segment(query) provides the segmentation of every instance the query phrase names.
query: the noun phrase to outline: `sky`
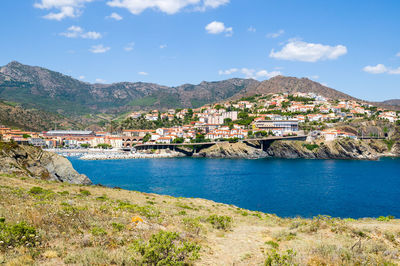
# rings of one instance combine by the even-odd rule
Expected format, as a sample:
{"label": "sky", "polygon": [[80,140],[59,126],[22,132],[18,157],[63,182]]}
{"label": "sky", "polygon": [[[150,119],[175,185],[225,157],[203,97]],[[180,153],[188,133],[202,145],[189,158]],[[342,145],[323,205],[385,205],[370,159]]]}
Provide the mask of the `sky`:
{"label": "sky", "polygon": [[376,101],[400,98],[400,4],[399,0],[368,0],[360,1],[336,0],[127,0],[2,0],[0,4],[1,15],[0,20],[0,66],[15,60],[25,64],[45,67],[87,82],[111,83],[125,81],[135,82],[140,81],[157,83],[162,85],[177,86],[187,83],[197,84],[203,81],[217,81],[236,77],[265,80],[277,75],[306,77],[361,99]]}

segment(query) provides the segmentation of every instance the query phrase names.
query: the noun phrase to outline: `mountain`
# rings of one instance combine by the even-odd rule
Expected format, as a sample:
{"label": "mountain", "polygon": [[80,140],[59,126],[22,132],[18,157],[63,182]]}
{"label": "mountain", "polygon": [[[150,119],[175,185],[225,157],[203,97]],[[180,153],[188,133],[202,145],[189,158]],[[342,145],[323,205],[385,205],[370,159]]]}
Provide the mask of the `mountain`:
{"label": "mountain", "polygon": [[13,103],[0,101],[0,125],[26,130],[33,131],[40,131],[52,129],[56,127],[60,129],[81,128],[83,127],[80,124],[76,122],[57,114],[50,113],[48,112],[35,109],[26,109]]}
{"label": "mountain", "polygon": [[246,88],[255,88],[260,82],[249,79],[232,79],[219,82],[203,82],[197,85],[187,84],[176,87],[169,87],[151,83],[136,82],[136,83],[125,82],[110,84],[91,84],[80,81],[68,76],[40,67],[24,65],[14,61],[0,68],[0,98],[10,101],[21,103],[24,107],[33,107],[69,115],[79,115],[91,113],[119,113],[136,109],[141,109],[160,108],[158,109],[185,107],[199,107],[207,103],[218,102],[231,97]]}
{"label": "mountain", "polygon": [[387,100],[380,103],[382,104],[392,106],[400,106],[400,99],[390,99],[392,100]]}
{"label": "mountain", "polygon": [[355,100],[355,98],[351,96],[318,83],[308,79],[309,78],[302,78],[279,76],[277,76],[262,82],[254,89],[250,88],[248,90],[244,91],[244,95],[264,94],[275,93],[287,93],[291,94],[300,92],[303,93],[315,93],[322,96],[333,99],[344,99]]}
{"label": "mountain", "polygon": [[[202,82],[198,85],[186,84],[175,87],[164,86],[152,83],[136,82],[122,82],[110,84],[92,84],[80,81],[66,75],[40,67],[24,65],[14,61],[0,68],[0,99],[18,103],[26,109],[39,109],[65,116],[72,117],[77,121],[85,123],[84,119],[89,115],[97,115],[102,113],[113,116],[126,112],[138,110],[177,108],[196,108],[205,104],[219,102],[229,99],[239,99],[244,96],[249,96],[257,94],[279,93],[312,92],[333,99],[348,99],[357,100],[353,97],[305,78],[277,76],[262,82],[251,79],[241,79],[237,78],[213,82]],[[392,108],[383,102],[376,105],[388,108]],[[400,108],[392,105],[393,109]]]}

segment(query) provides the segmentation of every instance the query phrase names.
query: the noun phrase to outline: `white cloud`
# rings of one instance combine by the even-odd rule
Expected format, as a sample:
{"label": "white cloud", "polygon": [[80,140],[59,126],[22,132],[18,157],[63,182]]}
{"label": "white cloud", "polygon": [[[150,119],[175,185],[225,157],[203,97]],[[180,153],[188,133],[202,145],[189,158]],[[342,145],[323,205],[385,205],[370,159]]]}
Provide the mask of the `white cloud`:
{"label": "white cloud", "polygon": [[278,75],[282,75],[283,74],[279,71],[269,71],[262,69],[263,70],[258,70],[246,68],[240,68],[242,69],[234,68],[230,68],[232,69],[223,70],[219,70],[219,75],[231,75],[235,73],[239,73],[243,74],[246,78],[258,79],[263,78],[271,78]]}
{"label": "white cloud", "polygon": [[123,17],[117,13],[114,12],[112,13],[108,16],[105,18],[113,19],[117,21],[119,21],[123,19]]}
{"label": "white cloud", "polygon": [[368,73],[375,74],[380,74],[384,73],[388,71],[387,67],[382,64],[378,64],[375,66],[367,66],[363,68],[363,72],[364,71]]}
{"label": "white cloud", "polygon": [[68,38],[78,38],[78,37],[86,39],[98,39],[102,37],[102,36],[100,33],[92,31],[88,32],[84,32],[84,31],[81,27],[77,26],[72,26],[68,28],[66,32],[65,32],[59,34]]}
{"label": "white cloud", "polygon": [[106,83],[106,80],[99,78],[98,78],[94,80],[96,81],[94,82],[99,83]]}
{"label": "white cloud", "polygon": [[342,45],[333,46],[325,45],[321,44],[309,43],[303,41],[293,40],[288,43],[283,47],[281,51],[275,52],[273,48],[270,53],[270,57],[277,59],[308,62],[316,62],[322,60],[333,60],[347,53],[347,48]]}
{"label": "white cloud", "polygon": [[219,75],[230,75],[239,71],[237,68],[230,68],[232,69],[224,70],[219,70]]}
{"label": "white cloud", "polygon": [[320,78],[319,77],[318,75],[314,75],[310,77],[310,78],[315,80]]}
{"label": "white cloud", "polygon": [[125,8],[129,10],[133,14],[137,15],[141,13],[147,9],[154,9],[169,14],[174,14],[178,12],[187,7],[193,7],[195,11],[203,11],[209,8],[216,8],[222,5],[224,5],[230,2],[230,0],[109,0],[106,4],[112,7]]}
{"label": "white cloud", "polygon": [[102,36],[100,33],[96,32],[87,32],[81,35],[81,37],[85,39],[95,39],[93,40],[101,38]]}
{"label": "white cloud", "polygon": [[363,68],[363,72],[364,71],[371,74],[381,74],[385,73],[393,75],[400,75],[400,67],[396,68],[392,69],[394,68],[386,67],[385,65],[381,64],[378,64],[374,66],[367,66]]}
{"label": "white cloud", "polygon": [[124,50],[128,52],[133,50],[134,48],[135,43],[133,42],[129,43],[126,47],[125,45]]}
{"label": "white cloud", "polygon": [[400,52],[399,52],[395,55],[398,57],[400,57]]}
{"label": "white cloud", "polygon": [[110,47],[106,47],[101,44],[99,45],[93,45],[89,50],[90,52],[95,53],[104,53],[110,50],[111,49]]}
{"label": "white cloud", "polygon": [[252,26],[251,25],[248,29],[249,32],[256,32],[256,28],[255,28]]}
{"label": "white cloud", "polygon": [[256,72],[255,76],[257,77],[270,78],[280,75],[281,75],[283,74],[279,71],[272,71],[270,72],[266,70],[261,70],[257,72]]}
{"label": "white cloud", "polygon": [[204,2],[204,6],[207,7],[216,8],[222,5],[228,4],[231,1],[229,0],[205,0]]}
{"label": "white cloud", "polygon": [[400,75],[400,67],[397,67],[399,68],[389,70],[388,72],[389,74]]}
{"label": "white cloud", "polygon": [[146,72],[140,71],[142,72],[138,72],[139,75],[145,76],[150,75]]}
{"label": "white cloud", "polygon": [[205,28],[208,33],[211,34],[218,34],[225,33],[226,36],[232,36],[233,32],[233,28],[231,27],[226,27],[224,23],[216,21],[212,21],[214,22],[209,23]]}
{"label": "white cloud", "polygon": [[39,2],[34,4],[35,9],[36,8],[48,10],[56,10],[56,12],[51,12],[44,16],[44,18],[52,20],[57,20],[59,21],[69,17],[72,18],[80,16],[82,12],[82,7],[83,9],[85,4],[94,1],[92,0],[42,0]]}
{"label": "white cloud", "polygon": [[168,47],[167,46],[166,44],[163,44],[159,46],[160,49],[164,49]]}
{"label": "white cloud", "polygon": [[80,80],[84,80],[86,78],[84,77],[86,76],[82,75],[77,78]]}
{"label": "white cloud", "polygon": [[271,33],[270,33],[265,36],[268,38],[276,38],[284,34],[286,32],[282,29],[277,32]]}

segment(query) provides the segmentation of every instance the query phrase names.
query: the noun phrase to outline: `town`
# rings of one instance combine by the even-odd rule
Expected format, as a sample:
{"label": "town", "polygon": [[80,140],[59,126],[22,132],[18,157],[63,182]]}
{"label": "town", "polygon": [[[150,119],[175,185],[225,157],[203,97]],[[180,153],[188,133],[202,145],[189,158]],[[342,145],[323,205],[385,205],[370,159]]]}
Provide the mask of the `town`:
{"label": "town", "polygon": [[131,150],[136,144],[151,143],[158,144],[214,142],[223,141],[235,142],[246,139],[265,138],[269,136],[286,136],[307,135],[332,141],[338,138],[350,138],[354,139],[363,137],[363,132],[348,132],[336,129],[335,124],[341,122],[359,119],[374,120],[384,120],[390,123],[400,124],[400,116],[399,112],[387,110],[365,103],[352,100],[334,100],[312,93],[299,93],[291,94],[279,93],[281,94],[257,95],[217,104],[210,104],[194,109],[171,109],[164,112],[157,110],[146,112],[133,112],[127,116],[125,121],[128,125],[136,120],[143,120],[161,125],[165,124],[174,125],[169,127],[147,128],[123,128],[100,131],[84,130],[53,130],[41,132],[32,132],[0,126],[0,136],[3,141],[13,141],[20,144],[25,144],[47,148],[85,148],[120,149]]}

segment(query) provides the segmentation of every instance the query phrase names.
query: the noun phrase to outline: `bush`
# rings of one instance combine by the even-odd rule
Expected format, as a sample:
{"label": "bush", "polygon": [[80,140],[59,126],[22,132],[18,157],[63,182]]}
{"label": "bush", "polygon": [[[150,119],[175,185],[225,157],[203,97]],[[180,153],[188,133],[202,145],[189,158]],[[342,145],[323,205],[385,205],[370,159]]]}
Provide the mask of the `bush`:
{"label": "bush", "polygon": [[26,224],[25,222],[22,222],[14,224],[9,224],[5,223],[5,219],[2,219],[0,223],[0,250],[4,250],[11,247],[23,246],[30,247],[36,246],[39,241],[37,233],[35,228]]}
{"label": "bush", "polygon": [[43,188],[39,187],[32,187],[29,191],[30,194],[37,195],[42,194],[46,191],[44,191]]}
{"label": "bush", "polygon": [[116,209],[117,210],[125,210],[140,214],[150,219],[151,218],[157,217],[160,215],[160,211],[155,208],[156,207],[150,206],[139,206],[135,204],[132,204],[128,202],[118,201],[119,205]]}
{"label": "bush", "polygon": [[90,191],[81,189],[80,191],[81,195],[86,196],[87,196],[91,195]]}
{"label": "bush", "polygon": [[375,220],[380,221],[389,221],[395,218],[393,217],[395,216],[385,216],[387,217],[383,216],[380,216]]}
{"label": "bush", "polygon": [[295,254],[293,251],[294,250],[286,250],[286,254],[280,255],[282,254],[277,253],[274,249],[270,251],[266,260],[265,263],[266,266],[271,266],[275,265],[284,266],[295,265],[293,262],[293,258]]}
{"label": "bush", "polygon": [[214,228],[219,229],[228,230],[226,229],[230,228],[232,219],[228,216],[224,216],[212,215],[211,216],[207,218],[207,221],[212,224]]}
{"label": "bush", "polygon": [[265,244],[269,245],[273,248],[276,249],[280,246],[279,245],[278,243],[271,240],[266,242],[265,243]]}
{"label": "bush", "polygon": [[95,227],[92,228],[91,232],[93,236],[102,236],[107,234],[107,233],[103,228],[95,226]]}
{"label": "bush", "polygon": [[124,230],[125,226],[125,225],[113,222],[112,225],[113,229],[116,231],[120,231]]}
{"label": "bush", "polygon": [[319,148],[319,145],[315,144],[303,144],[303,147],[306,147],[308,150],[313,151],[315,149]]}
{"label": "bush", "polygon": [[198,259],[199,257],[198,253],[200,249],[198,245],[185,241],[181,239],[178,233],[174,232],[169,232],[161,231],[158,233],[153,235],[149,241],[145,243],[138,241],[134,243],[132,248],[141,255],[141,258],[135,261],[135,264],[140,265],[183,265],[187,264],[191,261]]}

